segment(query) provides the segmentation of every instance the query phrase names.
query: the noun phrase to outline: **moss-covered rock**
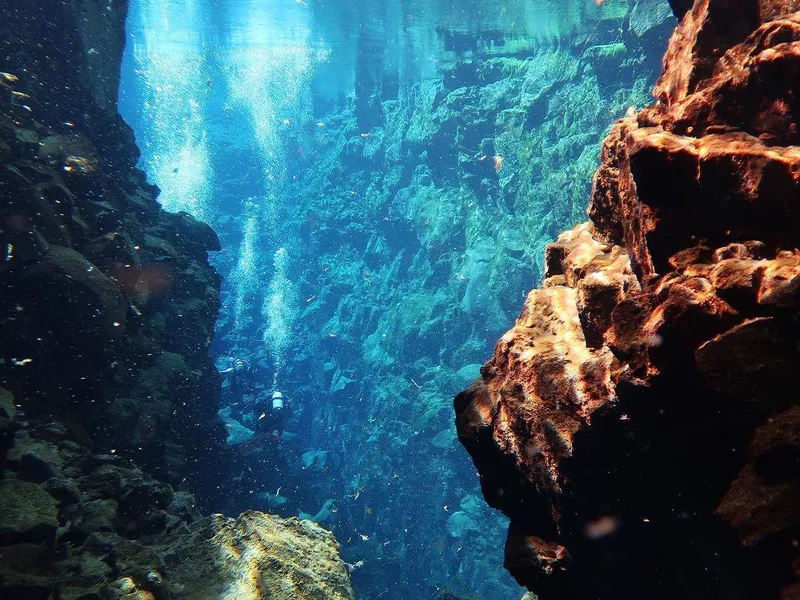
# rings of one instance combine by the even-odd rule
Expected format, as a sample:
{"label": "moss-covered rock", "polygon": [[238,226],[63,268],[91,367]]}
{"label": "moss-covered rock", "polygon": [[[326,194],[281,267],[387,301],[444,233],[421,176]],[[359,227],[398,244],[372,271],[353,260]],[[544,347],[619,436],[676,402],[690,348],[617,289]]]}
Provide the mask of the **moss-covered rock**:
{"label": "moss-covered rock", "polygon": [[[249,512],[234,520],[218,515],[203,518],[198,512],[194,498],[146,475],[131,463],[114,455],[98,455],[69,439],[69,429],[53,424],[19,429],[6,466],[14,476],[0,481],[0,553],[12,559],[0,561],[0,597],[19,598],[101,598],[197,600],[276,598],[326,600],[352,600],[349,577],[332,534],[313,523]],[[24,469],[24,456],[34,448],[42,456],[57,456],[61,471],[40,484],[41,474]]]}
{"label": "moss-covered rock", "polygon": [[654,29],[666,24],[674,24],[675,20],[669,4],[661,0],[637,0],[630,12],[629,23],[630,30],[639,37],[643,37]]}
{"label": "moss-covered rock", "polygon": [[9,391],[3,388],[0,388],[0,435],[7,431],[16,417],[16,408],[13,396]]}
{"label": "moss-covered rock", "polygon": [[189,600],[216,600],[220,598],[235,598],[245,600],[255,600],[265,597],[281,600],[350,600],[354,598],[345,566],[338,554],[338,547],[332,535],[314,523],[293,518],[283,519],[252,511],[243,514],[234,520],[217,515],[206,519],[190,534],[171,547],[171,553],[181,561],[168,568],[173,588],[180,597]]}
{"label": "moss-covered rock", "polygon": [[23,542],[32,543],[53,543],[58,525],[56,501],[36,484],[31,482],[14,479],[2,479],[0,483],[0,544],[6,545]]}

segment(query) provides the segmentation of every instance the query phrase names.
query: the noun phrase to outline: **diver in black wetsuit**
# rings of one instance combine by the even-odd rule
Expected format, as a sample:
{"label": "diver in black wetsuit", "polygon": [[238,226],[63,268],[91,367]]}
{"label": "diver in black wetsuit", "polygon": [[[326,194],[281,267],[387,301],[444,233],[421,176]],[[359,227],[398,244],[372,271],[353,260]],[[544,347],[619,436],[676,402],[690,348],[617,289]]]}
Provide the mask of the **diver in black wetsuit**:
{"label": "diver in black wetsuit", "polygon": [[288,410],[289,398],[284,396],[282,392],[275,388],[270,398],[256,403],[254,406],[256,413],[256,424],[255,429],[257,434],[266,435],[278,442],[284,429],[284,423]]}
{"label": "diver in black wetsuit", "polygon": [[231,416],[239,420],[244,407],[243,396],[253,391],[253,383],[252,370],[246,362],[238,358],[233,360],[230,367],[220,371],[220,374],[228,377],[228,404],[232,411]]}

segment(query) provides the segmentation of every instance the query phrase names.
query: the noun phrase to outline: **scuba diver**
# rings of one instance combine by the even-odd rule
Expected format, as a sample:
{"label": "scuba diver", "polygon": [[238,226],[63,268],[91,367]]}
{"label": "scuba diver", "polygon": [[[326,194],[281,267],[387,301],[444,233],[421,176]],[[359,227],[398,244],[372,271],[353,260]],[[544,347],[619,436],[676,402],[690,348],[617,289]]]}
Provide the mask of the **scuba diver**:
{"label": "scuba diver", "polygon": [[276,388],[270,396],[265,396],[254,405],[256,412],[256,432],[271,437],[274,441],[279,441],[284,429],[285,420],[288,415],[291,399]]}
{"label": "scuba diver", "polygon": [[228,405],[231,407],[232,413],[240,418],[244,408],[244,395],[253,392],[253,373],[251,367],[242,359],[236,358],[231,360],[231,366],[220,371],[220,375],[227,376],[228,390]]}

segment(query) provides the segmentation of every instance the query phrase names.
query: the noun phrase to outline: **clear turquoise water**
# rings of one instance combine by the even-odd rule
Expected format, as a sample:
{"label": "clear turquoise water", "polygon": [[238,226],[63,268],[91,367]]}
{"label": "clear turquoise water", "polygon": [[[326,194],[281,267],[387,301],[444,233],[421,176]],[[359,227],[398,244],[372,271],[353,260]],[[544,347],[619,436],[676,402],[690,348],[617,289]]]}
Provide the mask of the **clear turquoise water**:
{"label": "clear turquoise water", "polygon": [[[224,513],[252,508],[315,519],[336,533],[360,599],[431,599],[444,590],[490,599],[518,598],[523,593],[502,568],[505,520],[483,503],[475,470],[455,438],[450,398],[472,380],[542,272],[542,248],[557,232],[581,218],[599,142],[607,125],[629,105],[643,103],[658,59],[622,73],[583,58],[588,47],[621,44],[625,1],[488,1],[133,0],[119,107],[135,130],[147,176],[161,188],[160,202],[169,210],[184,210],[214,225],[224,249],[212,259],[226,280],[214,351],[221,372],[242,361],[237,375],[226,373],[220,410],[234,448]],[[270,412],[272,391],[283,390],[289,406],[280,418]]]}

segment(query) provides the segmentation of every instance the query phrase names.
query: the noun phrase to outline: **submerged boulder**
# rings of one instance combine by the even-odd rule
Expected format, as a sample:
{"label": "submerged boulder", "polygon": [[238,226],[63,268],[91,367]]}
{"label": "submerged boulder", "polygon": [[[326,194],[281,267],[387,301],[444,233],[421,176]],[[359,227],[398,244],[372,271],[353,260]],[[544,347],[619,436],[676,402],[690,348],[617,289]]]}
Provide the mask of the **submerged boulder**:
{"label": "submerged boulder", "polygon": [[14,479],[0,480],[0,544],[5,545],[23,542],[32,543],[53,542],[58,525],[56,504],[55,500],[37,485],[31,482]]}
{"label": "submerged boulder", "polygon": [[0,388],[0,435],[5,433],[10,427],[16,418],[16,408],[13,397],[9,391],[3,388]]}
{"label": "submerged boulder", "polygon": [[39,310],[50,312],[58,304],[61,323],[72,328],[72,336],[79,337],[83,335],[91,336],[101,334],[113,338],[121,337],[125,331],[127,304],[116,284],[81,254],[71,249],[51,244],[48,252],[40,262],[28,272],[23,281],[24,290],[17,288],[19,294],[27,292],[31,298],[42,297],[37,303]]}
{"label": "submerged boulder", "polygon": [[180,557],[167,571],[177,597],[186,598],[215,600],[221,597],[229,597],[243,600],[264,598],[294,600],[311,599],[350,600],[354,598],[346,568],[338,553],[338,546],[330,533],[314,523],[293,518],[283,519],[254,511],[249,511],[234,519],[215,515],[204,520],[189,534],[176,541],[169,550],[171,556]]}
{"label": "submerged boulder", "polygon": [[670,6],[662,0],[637,0],[630,12],[629,23],[630,30],[637,36],[642,37],[652,30],[660,26],[673,20]]}

